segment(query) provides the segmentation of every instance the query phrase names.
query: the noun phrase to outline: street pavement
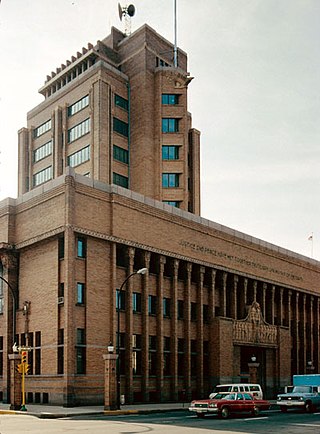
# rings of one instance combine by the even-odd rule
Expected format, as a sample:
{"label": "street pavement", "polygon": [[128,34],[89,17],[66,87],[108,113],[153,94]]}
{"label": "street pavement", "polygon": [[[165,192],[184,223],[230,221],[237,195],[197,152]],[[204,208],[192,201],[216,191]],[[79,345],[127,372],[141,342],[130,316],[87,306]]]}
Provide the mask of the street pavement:
{"label": "street pavement", "polygon": [[[10,410],[10,404],[6,404],[0,403],[0,414],[13,414],[30,415],[45,419],[52,419],[69,417],[81,415],[87,415],[102,414],[118,416],[119,415],[156,413],[167,412],[179,410],[187,410],[189,406],[189,403],[181,403],[161,403],[147,404],[123,405],[120,410],[104,410],[104,406],[92,406],[66,407],[53,405],[35,404],[26,404],[26,411]],[[276,401],[271,401],[271,409],[276,409],[277,407],[275,403]]]}

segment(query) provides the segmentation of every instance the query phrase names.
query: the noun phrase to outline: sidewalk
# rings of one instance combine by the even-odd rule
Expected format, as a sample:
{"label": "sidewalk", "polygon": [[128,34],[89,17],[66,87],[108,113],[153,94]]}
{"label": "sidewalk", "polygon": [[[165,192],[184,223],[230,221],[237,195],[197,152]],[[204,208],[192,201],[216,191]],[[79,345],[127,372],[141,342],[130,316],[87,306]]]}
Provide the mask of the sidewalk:
{"label": "sidewalk", "polygon": [[187,411],[190,403],[172,403],[150,404],[122,405],[120,410],[104,410],[104,406],[86,406],[72,407],[68,408],[60,406],[37,404],[26,404],[27,411],[10,410],[10,404],[6,404],[0,403],[0,414],[20,414],[36,416],[36,417],[50,419],[76,416],[77,415],[88,415],[101,414],[112,415],[139,414],[158,413],[179,410],[183,410]]}

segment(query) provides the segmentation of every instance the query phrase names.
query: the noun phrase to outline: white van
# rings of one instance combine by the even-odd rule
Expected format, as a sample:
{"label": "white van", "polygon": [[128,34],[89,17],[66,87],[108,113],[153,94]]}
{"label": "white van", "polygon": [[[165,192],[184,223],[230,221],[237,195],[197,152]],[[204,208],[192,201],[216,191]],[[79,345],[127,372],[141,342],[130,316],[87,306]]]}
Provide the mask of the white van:
{"label": "white van", "polygon": [[214,392],[209,395],[209,398],[212,399],[216,393],[220,393],[241,392],[248,392],[254,396],[254,397],[259,399],[263,399],[263,394],[261,386],[258,384],[240,383],[242,384],[227,384],[219,385],[215,386]]}

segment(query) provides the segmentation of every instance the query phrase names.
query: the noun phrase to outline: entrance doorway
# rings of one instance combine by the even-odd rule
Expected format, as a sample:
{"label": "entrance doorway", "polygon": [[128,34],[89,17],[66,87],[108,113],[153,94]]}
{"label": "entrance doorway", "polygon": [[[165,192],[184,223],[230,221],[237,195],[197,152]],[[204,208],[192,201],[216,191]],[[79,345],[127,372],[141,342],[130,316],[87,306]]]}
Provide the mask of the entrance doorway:
{"label": "entrance doorway", "polygon": [[261,385],[262,388],[265,392],[266,388],[266,353],[265,349],[260,347],[246,346],[240,346],[240,374],[241,382],[246,383],[252,382],[250,380],[249,367],[249,363],[255,362],[258,366],[257,367],[257,383]]}

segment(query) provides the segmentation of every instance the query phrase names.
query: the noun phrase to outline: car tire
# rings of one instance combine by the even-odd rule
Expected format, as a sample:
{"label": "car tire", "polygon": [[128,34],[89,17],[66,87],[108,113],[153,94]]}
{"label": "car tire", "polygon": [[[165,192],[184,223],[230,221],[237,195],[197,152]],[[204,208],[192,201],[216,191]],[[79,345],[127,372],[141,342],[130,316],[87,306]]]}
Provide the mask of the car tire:
{"label": "car tire", "polygon": [[258,416],[260,412],[258,407],[254,407],[254,409],[252,411],[252,416]]}
{"label": "car tire", "polygon": [[197,417],[200,418],[204,418],[205,417],[204,413],[197,413]]}
{"label": "car tire", "polygon": [[227,419],[229,417],[230,413],[229,408],[227,407],[223,407],[221,410],[221,417],[225,419]]}
{"label": "car tire", "polygon": [[306,402],[305,407],[305,411],[308,413],[313,413],[314,411],[314,407],[311,402]]}
{"label": "car tire", "polygon": [[280,406],[280,408],[281,412],[286,413],[287,411],[287,407],[285,406]]}

